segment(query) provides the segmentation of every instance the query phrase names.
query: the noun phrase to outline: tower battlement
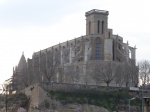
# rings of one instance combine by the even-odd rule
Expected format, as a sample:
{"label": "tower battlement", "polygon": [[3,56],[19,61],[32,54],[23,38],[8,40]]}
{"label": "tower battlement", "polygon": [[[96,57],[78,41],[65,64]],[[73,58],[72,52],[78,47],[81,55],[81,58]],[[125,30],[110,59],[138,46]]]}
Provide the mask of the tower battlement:
{"label": "tower battlement", "polygon": [[85,13],[85,16],[87,16],[94,13],[103,14],[104,14],[108,15],[109,13],[109,11],[103,10],[102,10],[95,9],[91,10]]}

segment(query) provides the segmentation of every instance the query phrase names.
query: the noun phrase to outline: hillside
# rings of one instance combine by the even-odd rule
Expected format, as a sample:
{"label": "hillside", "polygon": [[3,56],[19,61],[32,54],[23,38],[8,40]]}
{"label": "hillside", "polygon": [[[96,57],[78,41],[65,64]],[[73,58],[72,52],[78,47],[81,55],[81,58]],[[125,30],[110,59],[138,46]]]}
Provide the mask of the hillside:
{"label": "hillside", "polygon": [[[51,98],[59,101],[63,104],[69,104],[76,103],[81,105],[84,104],[93,105],[98,107],[102,107],[106,109],[110,112],[117,111],[117,110],[124,111],[128,111],[128,103],[130,102],[127,100],[133,97],[127,92],[123,91],[100,91],[90,90],[88,91],[79,91],[73,92],[55,91],[49,91],[49,97],[51,97]],[[137,98],[135,100],[131,101],[131,106],[132,110],[137,111],[135,112],[140,112],[140,110],[141,100]]]}
{"label": "hillside", "polygon": [[[97,91],[94,89],[88,89],[85,91],[79,90],[81,91],[74,91],[70,92],[66,91],[61,91],[45,90],[40,87],[41,86],[35,85],[33,90],[31,90],[31,87],[28,88],[23,91],[19,94],[12,95],[8,97],[8,103],[9,111],[7,112],[15,112],[19,105],[28,102],[28,105],[25,107],[27,107],[29,111],[27,112],[55,112],[53,111],[60,112],[105,112],[122,111],[127,112],[129,107],[128,108],[129,99],[133,97],[133,96],[126,91],[111,91],[108,90],[104,91]],[[134,99],[136,100],[131,101],[131,110],[133,111],[140,112],[141,102],[142,101],[138,98]],[[27,96],[27,97],[23,94],[21,93],[25,93]],[[2,112],[5,110],[4,109],[0,111]],[[3,103],[3,108],[5,103]]]}

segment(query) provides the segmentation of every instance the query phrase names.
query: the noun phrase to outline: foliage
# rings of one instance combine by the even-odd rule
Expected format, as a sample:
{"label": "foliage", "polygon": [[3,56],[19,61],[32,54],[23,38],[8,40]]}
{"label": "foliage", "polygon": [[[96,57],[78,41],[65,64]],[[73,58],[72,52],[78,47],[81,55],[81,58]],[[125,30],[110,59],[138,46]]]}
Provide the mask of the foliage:
{"label": "foliage", "polygon": [[27,105],[29,100],[25,94],[19,93],[20,94],[16,94],[8,96],[7,102],[8,100],[8,106],[12,106],[13,104],[17,104],[23,107]]}
{"label": "foliage", "polygon": [[[85,91],[76,91],[72,92],[56,91],[49,91],[49,96],[52,96],[50,97],[57,99],[55,100],[59,100],[63,102],[61,103],[67,103],[76,102],[81,104],[86,103],[93,105],[95,105],[103,107],[109,110],[110,111],[116,110],[116,108],[118,104],[122,104],[127,105],[128,103],[128,99],[132,98],[132,96],[130,96],[127,92],[123,91],[110,91],[112,92],[104,91],[100,91],[89,90]],[[140,101],[141,100],[137,99],[133,101],[132,100],[131,105],[138,105],[139,107],[140,102]]]}
{"label": "foliage", "polygon": [[3,105],[4,99],[5,96],[2,94],[0,94],[0,109],[3,108],[4,104]]}
{"label": "foliage", "polygon": [[0,100],[1,102],[4,98],[4,95],[2,94],[0,94]]}

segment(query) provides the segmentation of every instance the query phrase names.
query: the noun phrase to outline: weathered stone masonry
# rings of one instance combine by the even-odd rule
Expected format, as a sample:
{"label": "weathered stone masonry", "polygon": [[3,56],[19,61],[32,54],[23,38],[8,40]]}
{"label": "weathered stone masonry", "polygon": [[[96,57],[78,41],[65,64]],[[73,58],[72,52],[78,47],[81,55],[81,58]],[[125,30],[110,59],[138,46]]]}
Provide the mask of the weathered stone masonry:
{"label": "weathered stone masonry", "polygon": [[[76,73],[78,76],[75,77],[78,78],[75,83],[83,83],[85,79],[86,73],[86,64],[89,63],[107,61],[113,61],[117,63],[122,63],[126,62],[131,63],[131,62],[135,64],[136,58],[135,53],[136,55],[136,48],[128,45],[128,41],[127,43],[123,43],[123,39],[121,36],[113,34],[113,30],[108,28],[108,18],[109,12],[104,10],[100,10],[94,9],[85,13],[86,19],[86,35],[55,45],[40,51],[33,53],[32,59],[28,59],[27,62],[28,67],[30,68],[33,74],[36,78],[35,82],[46,82],[46,78],[41,71],[43,68],[47,70],[49,65],[50,56],[51,54],[55,54],[56,55],[52,57],[58,59],[59,65],[57,68],[57,73],[53,76],[52,81],[54,82],[65,83],[67,82],[65,74],[65,70],[67,70],[68,66],[74,66],[73,72],[77,72]],[[14,71],[19,71],[17,68],[17,70]],[[20,64],[19,64],[18,68],[19,68]]]}

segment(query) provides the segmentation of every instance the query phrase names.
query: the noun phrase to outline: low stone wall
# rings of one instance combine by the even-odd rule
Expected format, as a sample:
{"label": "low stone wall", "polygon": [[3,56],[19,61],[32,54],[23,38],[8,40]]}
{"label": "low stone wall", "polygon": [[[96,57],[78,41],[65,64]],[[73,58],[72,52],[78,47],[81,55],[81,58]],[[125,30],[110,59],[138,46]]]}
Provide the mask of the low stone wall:
{"label": "low stone wall", "polygon": [[96,85],[92,85],[78,84],[63,83],[40,83],[40,85],[43,89],[48,90],[52,90],[57,91],[55,90],[64,91],[74,91],[81,90],[85,90],[89,89],[87,90],[93,89],[99,91],[99,90],[103,91],[107,91],[105,90],[109,91],[124,90],[128,90],[126,88],[114,87],[100,86]]}

